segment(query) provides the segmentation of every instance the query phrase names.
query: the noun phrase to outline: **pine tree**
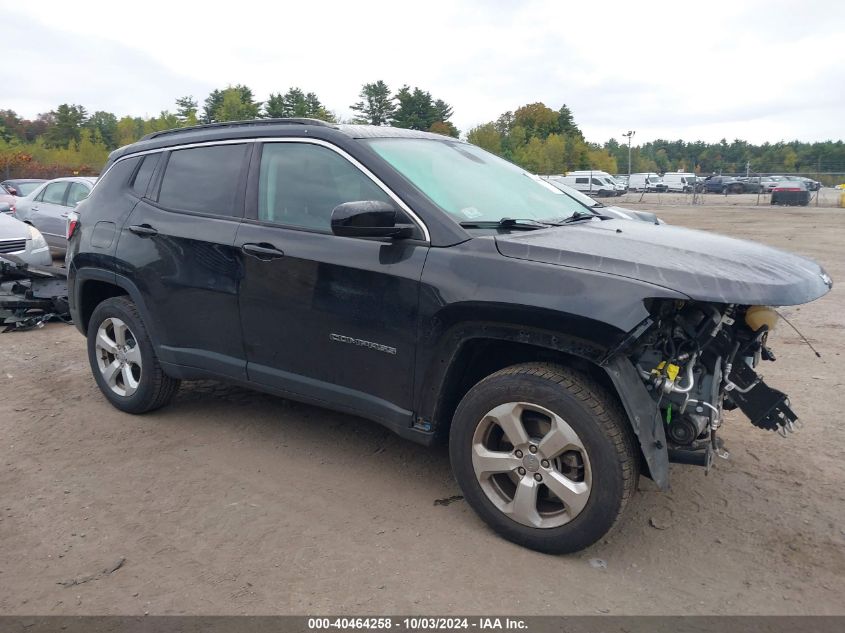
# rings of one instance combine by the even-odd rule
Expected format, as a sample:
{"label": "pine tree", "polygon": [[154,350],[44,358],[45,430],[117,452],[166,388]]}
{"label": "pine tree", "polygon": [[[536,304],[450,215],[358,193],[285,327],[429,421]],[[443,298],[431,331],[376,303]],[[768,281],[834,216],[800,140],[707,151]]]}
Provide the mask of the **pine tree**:
{"label": "pine tree", "polygon": [[361,100],[349,107],[358,114],[354,117],[353,122],[359,124],[382,125],[389,125],[394,115],[396,108],[388,86],[384,81],[379,80],[373,83],[367,83],[363,85],[359,96]]}

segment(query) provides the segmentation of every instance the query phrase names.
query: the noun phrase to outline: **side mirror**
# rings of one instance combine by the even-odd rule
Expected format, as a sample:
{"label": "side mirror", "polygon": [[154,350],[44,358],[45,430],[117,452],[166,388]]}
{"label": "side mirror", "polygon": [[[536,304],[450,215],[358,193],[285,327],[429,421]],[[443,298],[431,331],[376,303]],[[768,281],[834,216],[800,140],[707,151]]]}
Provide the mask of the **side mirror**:
{"label": "side mirror", "polygon": [[400,239],[410,237],[413,232],[413,227],[409,225],[396,224],[397,211],[391,204],[379,201],[355,201],[341,204],[333,209],[331,217],[331,228],[334,235],[352,237],[376,237]]}
{"label": "side mirror", "polygon": [[11,186],[7,186],[6,188],[10,195],[18,196],[19,195],[17,190],[15,187]]}

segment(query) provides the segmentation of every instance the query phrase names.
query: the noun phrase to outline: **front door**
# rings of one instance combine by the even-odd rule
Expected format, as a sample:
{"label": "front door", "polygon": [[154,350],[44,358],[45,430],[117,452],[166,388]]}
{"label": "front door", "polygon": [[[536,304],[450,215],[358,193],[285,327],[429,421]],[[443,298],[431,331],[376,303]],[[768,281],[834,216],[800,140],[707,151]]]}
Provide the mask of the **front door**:
{"label": "front door", "polygon": [[340,237],[330,233],[331,209],[344,202],[372,199],[396,204],[386,191],[347,157],[331,147],[304,141],[284,142],[269,142],[262,147],[260,167],[251,176],[252,216],[239,227],[236,241],[244,273],[240,289],[240,310],[250,380],[321,403],[364,415],[394,426],[409,425],[414,359],[416,348],[419,281],[428,247],[422,239],[380,240]]}

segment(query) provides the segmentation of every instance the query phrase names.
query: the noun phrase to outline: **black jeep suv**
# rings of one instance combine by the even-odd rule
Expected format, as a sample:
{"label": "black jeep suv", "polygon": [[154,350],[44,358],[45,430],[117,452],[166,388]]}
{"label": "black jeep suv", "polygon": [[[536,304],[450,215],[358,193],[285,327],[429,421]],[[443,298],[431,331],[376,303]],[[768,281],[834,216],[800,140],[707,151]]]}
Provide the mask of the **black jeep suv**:
{"label": "black jeep suv", "polygon": [[740,408],[757,427],[788,433],[797,419],[785,395],[762,382],[753,369],[760,360],[774,360],[766,339],[778,316],[771,306],[807,303],[826,293],[833,282],[815,262],[761,245],[670,226],[607,218],[591,212],[541,179],[468,143],[424,132],[303,120],[258,120],[159,132],[112,153],[97,185],[68,221],[69,296],[74,323],[87,338],[92,373],[106,398],[123,411],[142,414],[167,404],[183,380],[215,378],[374,419],[402,436],[424,444],[448,440],[453,472],[470,505],[498,532],[517,543],[546,552],[572,552],[595,542],[613,525],[634,490],[640,471],[666,490],[670,460],[709,466],[713,454],[725,454],[717,434],[725,409]]}

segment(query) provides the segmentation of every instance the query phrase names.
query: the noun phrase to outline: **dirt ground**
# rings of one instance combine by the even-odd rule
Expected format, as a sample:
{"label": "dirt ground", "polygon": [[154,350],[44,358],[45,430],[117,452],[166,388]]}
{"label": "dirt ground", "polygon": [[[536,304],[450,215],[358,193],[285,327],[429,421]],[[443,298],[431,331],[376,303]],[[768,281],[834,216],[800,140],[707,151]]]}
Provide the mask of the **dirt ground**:
{"label": "dirt ground", "polygon": [[[519,548],[494,536],[462,501],[435,503],[458,494],[445,448],[426,449],[397,438],[374,423],[214,383],[187,383],[169,408],[139,418],[121,413],[107,404],[90,377],[83,338],[71,327],[55,323],[37,331],[0,335],[0,613],[7,614],[471,614],[845,614],[845,480],[843,406],[845,294],[838,288],[814,304],[783,310],[823,354],[820,360],[783,326],[770,340],[779,360],[763,370],[769,383],[788,392],[806,427],[787,439],[757,429],[736,413],[730,414],[722,434],[732,455],[707,476],[701,468],[672,466],[672,492],[660,493],[644,478],[620,526],[606,539],[579,555],[552,557]],[[845,210],[723,206],[672,207],[663,196],[658,213],[671,223],[757,240],[816,258],[838,282],[845,281]]]}

